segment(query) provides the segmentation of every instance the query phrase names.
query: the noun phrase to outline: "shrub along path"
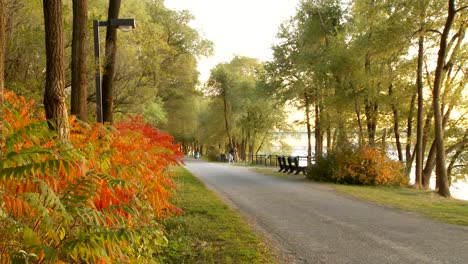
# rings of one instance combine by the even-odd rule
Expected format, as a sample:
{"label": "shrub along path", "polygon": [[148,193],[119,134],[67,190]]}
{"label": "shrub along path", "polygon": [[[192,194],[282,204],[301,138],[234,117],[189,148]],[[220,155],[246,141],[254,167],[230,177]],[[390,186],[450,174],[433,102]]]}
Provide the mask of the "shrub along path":
{"label": "shrub along path", "polygon": [[255,173],[245,168],[226,164],[210,163],[198,160],[188,160],[186,164],[187,169],[239,209],[273,244],[279,246],[287,258],[288,263],[418,263],[465,263],[468,258],[468,228],[441,223],[416,215],[341,196],[337,194],[328,187],[308,181],[299,177],[291,178],[271,177]]}

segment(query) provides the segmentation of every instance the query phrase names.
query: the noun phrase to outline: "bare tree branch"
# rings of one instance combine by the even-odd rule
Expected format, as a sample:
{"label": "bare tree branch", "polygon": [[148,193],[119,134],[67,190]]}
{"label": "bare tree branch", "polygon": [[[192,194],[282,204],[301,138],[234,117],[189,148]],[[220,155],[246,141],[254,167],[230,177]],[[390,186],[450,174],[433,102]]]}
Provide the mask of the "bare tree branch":
{"label": "bare tree branch", "polygon": [[455,11],[455,13],[459,12],[465,9],[468,9],[468,6],[463,6],[461,7]]}

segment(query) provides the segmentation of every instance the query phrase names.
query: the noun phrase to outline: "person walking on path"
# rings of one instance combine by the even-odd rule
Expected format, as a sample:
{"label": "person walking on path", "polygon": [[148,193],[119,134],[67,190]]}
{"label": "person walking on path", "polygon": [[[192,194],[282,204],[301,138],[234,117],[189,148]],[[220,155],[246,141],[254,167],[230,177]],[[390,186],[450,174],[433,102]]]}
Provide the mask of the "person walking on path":
{"label": "person walking on path", "polygon": [[229,152],[229,163],[233,163],[234,161],[234,156],[235,152],[233,148],[231,148]]}

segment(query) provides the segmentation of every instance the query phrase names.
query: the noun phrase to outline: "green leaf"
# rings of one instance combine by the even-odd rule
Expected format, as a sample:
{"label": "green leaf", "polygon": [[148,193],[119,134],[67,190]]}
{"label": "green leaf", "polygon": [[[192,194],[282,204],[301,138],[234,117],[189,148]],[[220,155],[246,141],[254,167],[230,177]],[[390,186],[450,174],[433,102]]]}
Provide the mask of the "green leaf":
{"label": "green leaf", "polygon": [[23,241],[25,246],[28,247],[40,245],[40,239],[37,233],[32,230],[32,229],[28,227],[24,227],[26,228],[23,228]]}

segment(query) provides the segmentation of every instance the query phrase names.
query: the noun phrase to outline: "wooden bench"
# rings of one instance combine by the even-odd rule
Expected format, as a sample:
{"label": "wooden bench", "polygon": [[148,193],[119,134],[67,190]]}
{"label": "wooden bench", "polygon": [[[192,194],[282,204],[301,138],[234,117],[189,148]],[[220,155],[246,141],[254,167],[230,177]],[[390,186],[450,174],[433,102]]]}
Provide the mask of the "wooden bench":
{"label": "wooden bench", "polygon": [[286,165],[283,159],[283,156],[278,156],[277,158],[280,169],[278,172],[281,172],[286,170]]}
{"label": "wooden bench", "polygon": [[306,166],[300,166],[299,163],[299,156],[295,157],[287,156],[289,157],[282,156],[278,156],[277,158],[280,169],[278,172],[288,173],[292,173],[295,172],[295,174],[299,174],[301,171],[304,175],[306,172]]}
{"label": "wooden bench", "polygon": [[287,158],[288,168],[289,168],[288,173],[293,173],[295,171],[294,158],[292,156],[288,156]]}
{"label": "wooden bench", "polygon": [[290,157],[286,158],[285,156],[278,156],[278,160],[280,168],[281,169],[277,172],[290,173],[294,170],[293,169],[292,161],[290,161]]}
{"label": "wooden bench", "polygon": [[306,174],[306,170],[307,166],[300,166],[299,162],[299,158],[298,156],[293,158],[293,162],[294,170],[297,172],[295,173],[296,175],[299,174],[301,171],[304,175]]}

